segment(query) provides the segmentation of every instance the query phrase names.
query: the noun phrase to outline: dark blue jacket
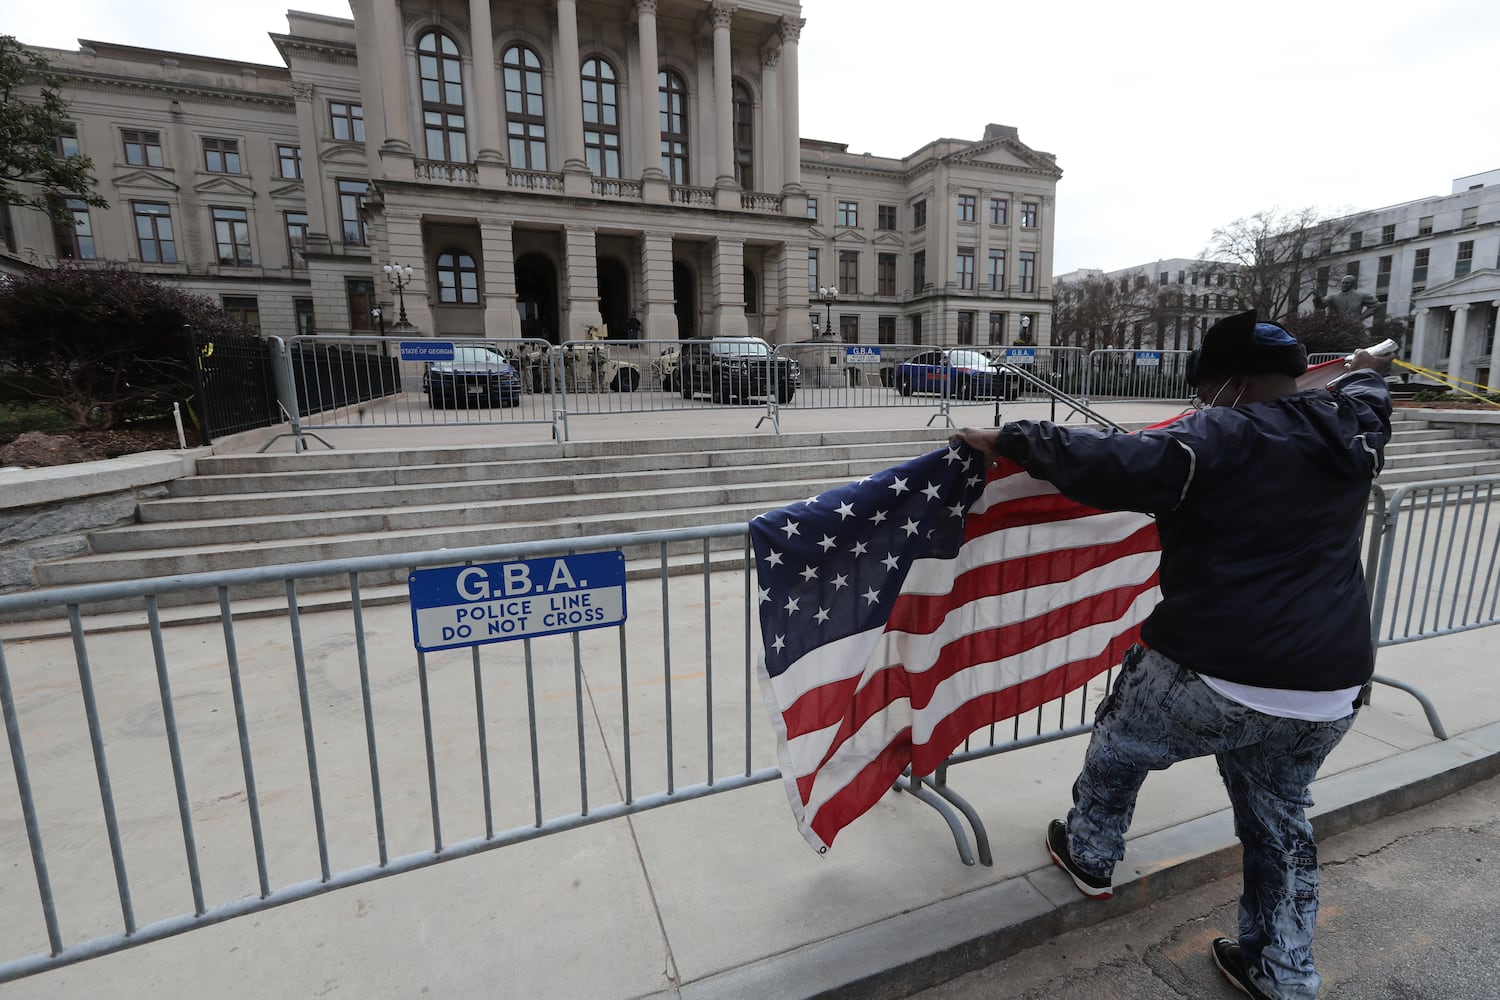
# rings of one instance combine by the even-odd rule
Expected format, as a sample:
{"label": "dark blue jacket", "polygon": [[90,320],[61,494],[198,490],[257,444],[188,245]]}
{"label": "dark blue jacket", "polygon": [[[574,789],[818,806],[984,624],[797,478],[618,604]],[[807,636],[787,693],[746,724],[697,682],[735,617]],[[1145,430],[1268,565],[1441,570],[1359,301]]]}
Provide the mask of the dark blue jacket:
{"label": "dark blue jacket", "polygon": [[1142,641],[1185,666],[1213,677],[1258,686],[1316,691],[1341,689],[1365,683],[1373,671],[1369,601],[1360,562],[1360,535],[1372,479],[1379,473],[1390,434],[1390,399],[1382,377],[1367,370],[1348,375],[1337,390],[1314,390],[1259,403],[1213,408],[1186,416],[1164,428],[1126,435],[1024,420],[1004,425],[999,436],[1000,451],[1074,500],[1104,509],[1156,514],[1162,544],[1161,601],[1143,626]]}

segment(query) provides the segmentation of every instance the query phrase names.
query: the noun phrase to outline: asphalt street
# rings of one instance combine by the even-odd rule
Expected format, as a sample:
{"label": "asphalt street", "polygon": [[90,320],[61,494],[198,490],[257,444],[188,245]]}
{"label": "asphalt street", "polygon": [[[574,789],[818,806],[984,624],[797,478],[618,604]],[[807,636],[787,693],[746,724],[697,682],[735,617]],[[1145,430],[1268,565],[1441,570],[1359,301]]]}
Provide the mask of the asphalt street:
{"label": "asphalt street", "polygon": [[[1492,778],[1432,803],[1330,838],[1320,845],[1322,889],[1315,953],[1324,982],[1319,1000],[1493,1000],[1500,995],[1500,920],[1500,778]],[[1209,958],[1209,941],[1234,929],[1239,879],[1222,879],[1093,926],[1072,931],[988,967],[912,996],[914,1000],[1160,1000],[1171,997],[1210,1000],[1244,996],[1223,981]]]}

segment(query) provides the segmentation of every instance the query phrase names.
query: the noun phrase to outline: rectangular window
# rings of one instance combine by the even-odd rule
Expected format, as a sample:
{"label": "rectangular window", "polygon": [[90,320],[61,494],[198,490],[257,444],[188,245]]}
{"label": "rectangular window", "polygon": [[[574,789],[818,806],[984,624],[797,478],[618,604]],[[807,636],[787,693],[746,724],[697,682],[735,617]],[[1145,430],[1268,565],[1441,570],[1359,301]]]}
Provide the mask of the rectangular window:
{"label": "rectangular window", "polygon": [[972,345],[974,341],[974,329],[975,313],[971,311],[960,311],[957,315],[957,343],[961,345]]}
{"label": "rectangular window", "polygon": [[1387,256],[1379,257],[1377,268],[1376,287],[1378,292],[1385,291],[1390,285],[1393,263],[1393,256]]}
{"label": "rectangular window", "polygon": [[974,286],[974,252],[972,248],[959,247],[956,258],[956,273],[957,287],[962,290],[972,290]]}
{"label": "rectangular window", "polygon": [[161,203],[135,202],[132,207],[140,260],[144,263],[177,263],[177,258],[169,205]]}
{"label": "rectangular window", "polygon": [[1006,314],[1002,312],[990,312],[989,319],[988,344],[999,345],[1005,343]]}
{"label": "rectangular window", "polygon": [[346,278],[346,295],[349,312],[349,326],[351,331],[368,332],[374,329],[373,311],[376,307],[373,281],[369,279]]}
{"label": "rectangular window", "polygon": [[8,204],[0,203],[0,247],[13,253],[16,249],[17,243],[14,225]]}
{"label": "rectangular window", "polygon": [[365,138],[363,112],[362,105],[344,102],[329,102],[332,137],[336,140],[362,142]]}
{"label": "rectangular window", "polygon": [[927,216],[925,199],[913,203],[913,229],[919,229],[925,227]]}
{"label": "rectangular window", "polygon": [[1416,250],[1412,278],[1413,285],[1421,285],[1425,287],[1428,269],[1430,252],[1427,248]]}
{"label": "rectangular window", "polygon": [[991,198],[989,212],[989,221],[991,225],[1002,226],[1007,225],[1008,199],[1000,198]]}
{"label": "rectangular window", "polygon": [[815,197],[809,197],[807,200],[807,218],[814,221],[818,220],[818,199]]}
{"label": "rectangular window", "polygon": [[233,318],[242,322],[259,332],[261,328],[257,301],[256,297],[240,296],[222,296],[222,304],[225,312]]}
{"label": "rectangular window", "polygon": [[896,316],[879,316],[877,320],[877,335],[879,344],[894,344],[896,340]]}
{"label": "rectangular window", "polygon": [[1032,293],[1036,291],[1036,253],[1029,251],[1023,251],[1019,253],[1018,269],[1019,291],[1025,293]]}
{"label": "rectangular window", "polygon": [[926,287],[925,262],[925,251],[918,251],[913,254],[913,292],[920,292]]}
{"label": "rectangular window", "polygon": [[295,298],[294,303],[294,311],[296,330],[299,335],[313,335],[315,331],[314,304],[313,299],[303,298]]}
{"label": "rectangular window", "polygon": [[1393,223],[1382,227],[1381,238],[1381,244],[1386,245],[1393,243],[1395,239],[1395,231],[1396,227]]}
{"label": "rectangular window", "polygon": [[1006,252],[1002,250],[991,250],[989,254],[987,284],[989,291],[1003,292],[1005,288],[1005,258]]}
{"label": "rectangular window", "polygon": [[1324,296],[1328,293],[1329,283],[1331,270],[1329,266],[1325,265],[1316,269],[1314,283],[1315,293],[1320,296]]}
{"label": "rectangular window", "polygon": [[69,124],[62,129],[58,135],[54,137],[53,154],[58,157],[63,158],[80,155],[81,151],[77,136],[76,125]]}
{"label": "rectangular window", "polygon": [[1461,241],[1458,245],[1455,267],[1455,277],[1461,277],[1470,273],[1472,266],[1474,241]]}
{"label": "rectangular window", "polygon": [[838,290],[841,295],[853,295],[858,294],[858,279],[859,253],[855,251],[839,251],[838,258]]}
{"label": "rectangular window", "polygon": [[1354,251],[1361,249],[1363,244],[1363,235],[1362,231],[1354,231],[1349,234],[1349,250]]}
{"label": "rectangular window", "polygon": [[129,129],[121,129],[126,164],[163,167],[163,158],[159,132]]}
{"label": "rectangular window", "polygon": [[302,179],[302,168],[300,146],[285,144],[277,144],[276,149],[279,171],[279,176],[286,179]]}
{"label": "rectangular window", "polygon": [[911,343],[915,345],[922,345],[923,329],[923,321],[921,315],[913,315],[910,320],[911,326]]}
{"label": "rectangular window", "polygon": [[958,222],[976,222],[976,215],[977,199],[975,195],[965,194],[958,196],[957,204]]}
{"label": "rectangular window", "polygon": [[223,266],[249,266],[253,263],[250,247],[247,210],[215,207],[211,209],[219,264]]}
{"label": "rectangular window", "polygon": [[368,246],[368,228],[363,216],[365,198],[368,192],[368,182],[360,180],[338,180],[337,185],[339,200],[343,244],[353,246]]}
{"label": "rectangular window", "polygon": [[1348,261],[1345,266],[1345,275],[1355,278],[1357,284],[1359,279],[1361,268],[1361,261]]}
{"label": "rectangular window", "polygon": [[1462,208],[1461,217],[1460,228],[1465,228],[1473,226],[1477,224],[1477,206]]}
{"label": "rectangular window", "polygon": [[203,146],[205,170],[209,172],[238,174],[242,172],[237,140],[210,138],[204,138],[202,142]]}
{"label": "rectangular window", "polygon": [[1169,283],[1169,272],[1160,272],[1159,279],[1159,285],[1164,286]]}
{"label": "rectangular window", "polygon": [[877,266],[878,294],[882,296],[891,297],[896,296],[896,277],[897,255],[883,253],[878,255]]}
{"label": "rectangular window", "polygon": [[884,231],[894,231],[897,227],[897,205],[877,205],[877,229]]}
{"label": "rectangular window", "polygon": [[837,206],[836,225],[843,227],[858,227],[858,202],[839,200]]}
{"label": "rectangular window", "polygon": [[1430,235],[1433,230],[1433,216],[1426,216],[1419,219],[1418,230],[1418,235],[1423,236]]}
{"label": "rectangular window", "polygon": [[819,288],[819,250],[815,248],[808,248],[808,289],[810,293],[816,293]]}
{"label": "rectangular window", "polygon": [[54,212],[59,208],[66,211],[70,221],[60,220],[54,216],[52,222],[57,258],[91,260],[97,258],[96,250],[87,203],[78,198],[52,198]]}
{"label": "rectangular window", "polygon": [[1021,213],[1020,224],[1022,228],[1031,229],[1037,228],[1038,222],[1038,205],[1035,203],[1022,203],[1021,208]]}
{"label": "rectangular window", "polygon": [[306,268],[305,252],[309,228],[309,215],[304,212],[285,212],[284,216],[290,267],[296,269]]}
{"label": "rectangular window", "polygon": [[841,314],[839,318],[839,332],[842,339],[845,343],[859,343],[859,317],[855,315]]}

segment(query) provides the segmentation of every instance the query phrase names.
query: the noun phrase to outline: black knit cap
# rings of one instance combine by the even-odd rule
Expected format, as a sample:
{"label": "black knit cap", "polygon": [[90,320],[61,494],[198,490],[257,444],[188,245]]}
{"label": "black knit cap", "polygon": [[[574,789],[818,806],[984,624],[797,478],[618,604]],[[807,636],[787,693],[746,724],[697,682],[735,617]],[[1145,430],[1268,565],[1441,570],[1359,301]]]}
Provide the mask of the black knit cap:
{"label": "black knit cap", "polygon": [[1279,324],[1258,321],[1255,309],[1221,319],[1206,331],[1200,348],[1192,352],[1187,361],[1186,374],[1190,386],[1240,375],[1281,374],[1294,378],[1307,370],[1307,354],[1302,344]]}

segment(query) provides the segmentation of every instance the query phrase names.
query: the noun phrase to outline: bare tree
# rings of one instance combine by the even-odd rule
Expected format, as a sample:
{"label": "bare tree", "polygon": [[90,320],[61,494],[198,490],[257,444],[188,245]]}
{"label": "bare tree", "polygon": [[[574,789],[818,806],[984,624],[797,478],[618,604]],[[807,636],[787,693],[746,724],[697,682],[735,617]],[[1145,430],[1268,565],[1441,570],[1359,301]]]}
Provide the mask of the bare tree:
{"label": "bare tree", "polygon": [[1296,314],[1303,302],[1326,291],[1315,286],[1318,269],[1333,255],[1333,248],[1351,229],[1350,218],[1326,218],[1314,207],[1286,211],[1271,207],[1214,230],[1203,256],[1209,262],[1210,273],[1230,274],[1239,306],[1256,310],[1261,317],[1280,319]]}
{"label": "bare tree", "polygon": [[1117,277],[1110,277],[1100,273],[1087,273],[1080,278],[1061,282],[1054,287],[1054,339],[1057,343],[1083,347],[1089,350],[1141,345],[1135,342],[1136,324],[1142,324],[1144,338],[1152,328],[1148,325],[1158,305],[1158,293],[1143,270],[1136,270]]}

